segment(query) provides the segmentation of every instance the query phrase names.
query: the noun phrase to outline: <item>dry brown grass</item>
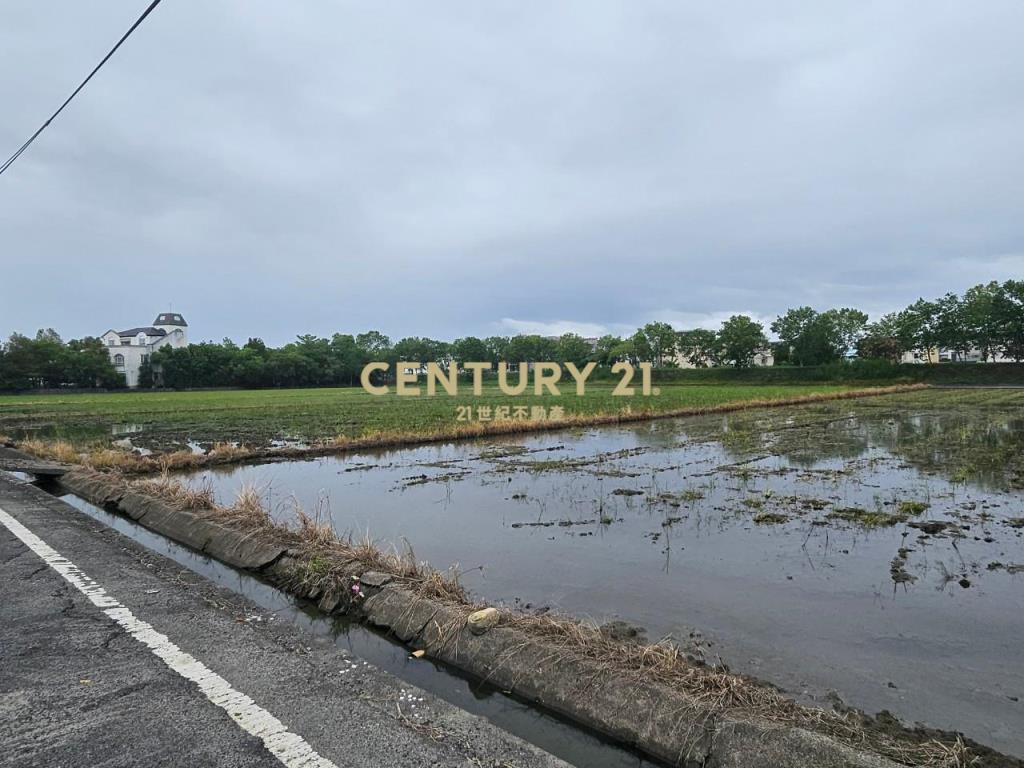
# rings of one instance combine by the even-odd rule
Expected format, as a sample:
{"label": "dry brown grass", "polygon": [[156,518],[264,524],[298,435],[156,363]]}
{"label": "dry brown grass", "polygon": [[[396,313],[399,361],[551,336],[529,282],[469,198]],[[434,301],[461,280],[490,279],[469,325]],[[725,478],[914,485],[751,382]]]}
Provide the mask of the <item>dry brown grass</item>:
{"label": "dry brown grass", "polygon": [[453,566],[444,572],[428,567],[422,568],[415,584],[415,593],[421,598],[440,601],[453,605],[464,607],[468,611],[480,606],[473,603],[460,581],[460,574],[457,567]]}
{"label": "dry brown grass", "polygon": [[92,451],[84,455],[88,467],[99,470],[116,470],[122,472],[134,472],[137,466],[137,455],[123,450],[109,448]]}
{"label": "dry brown grass", "polygon": [[184,449],[172,452],[160,454],[154,457],[138,457],[136,471],[151,471],[150,467],[157,464],[161,471],[176,471],[201,468],[203,456]]}
{"label": "dry brown grass", "polygon": [[962,737],[958,734],[955,742],[951,744],[944,744],[940,742],[935,742],[938,748],[946,751],[946,756],[947,764],[953,768],[969,768],[978,764],[979,758],[973,755],[970,750],[964,742]]}
{"label": "dry brown grass", "polygon": [[223,449],[220,453],[198,454],[183,450],[163,454],[143,455],[124,449],[105,447],[77,447],[64,440],[48,441],[29,439],[14,444],[19,450],[42,459],[77,465],[100,471],[115,471],[125,474],[144,474],[200,468],[206,464],[222,462],[226,454],[229,462],[246,460],[254,455],[250,450],[233,448],[229,455]]}
{"label": "dry brown grass", "polygon": [[256,484],[245,483],[239,490],[233,502],[229,506],[212,505],[208,515],[220,522],[240,528],[250,532],[273,533],[280,527],[274,520],[271,514],[265,507],[263,502],[264,492]]}
{"label": "dry brown grass", "polygon": [[16,446],[22,451],[43,459],[70,464],[77,464],[82,463],[81,455],[77,449],[68,442],[63,440],[51,441],[46,441],[35,439],[20,441]]}
{"label": "dry brown grass", "polygon": [[156,478],[136,481],[129,486],[138,493],[157,497],[180,509],[191,511],[212,511],[216,509],[215,502],[215,497],[212,487],[209,483],[204,483],[198,486],[183,483],[171,477],[166,472]]}
{"label": "dry brown grass", "polygon": [[[214,444],[206,455],[218,460],[227,462],[243,460],[249,456],[251,450],[234,443],[224,442],[219,442]],[[189,454],[194,456],[196,454]]]}
{"label": "dry brown grass", "polygon": [[283,585],[287,589],[301,595],[316,596],[347,594],[353,583],[353,577],[370,572],[387,574],[422,597],[457,605],[464,605],[468,598],[457,579],[430,568],[426,563],[417,562],[410,549],[404,552],[380,550],[369,538],[359,541],[337,536],[333,528],[308,517],[299,517],[297,527],[289,529],[287,535],[292,536],[292,551],[297,559],[296,565],[290,569]]}
{"label": "dry brown grass", "polygon": [[298,524],[298,534],[304,546],[313,551],[320,551],[335,545],[339,540],[335,530],[329,521],[330,517],[325,512],[325,502],[322,498],[311,517],[293,498],[294,514]]}

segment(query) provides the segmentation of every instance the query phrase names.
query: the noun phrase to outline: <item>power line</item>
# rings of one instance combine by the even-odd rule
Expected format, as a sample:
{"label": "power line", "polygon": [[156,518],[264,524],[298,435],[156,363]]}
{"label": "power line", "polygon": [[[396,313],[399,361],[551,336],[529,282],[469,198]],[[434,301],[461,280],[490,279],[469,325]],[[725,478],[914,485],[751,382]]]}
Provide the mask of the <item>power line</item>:
{"label": "power line", "polygon": [[36,130],[34,134],[6,160],[0,168],[1,176],[66,107],[136,29],[162,0],[153,0],[141,15],[99,63],[51,116]]}

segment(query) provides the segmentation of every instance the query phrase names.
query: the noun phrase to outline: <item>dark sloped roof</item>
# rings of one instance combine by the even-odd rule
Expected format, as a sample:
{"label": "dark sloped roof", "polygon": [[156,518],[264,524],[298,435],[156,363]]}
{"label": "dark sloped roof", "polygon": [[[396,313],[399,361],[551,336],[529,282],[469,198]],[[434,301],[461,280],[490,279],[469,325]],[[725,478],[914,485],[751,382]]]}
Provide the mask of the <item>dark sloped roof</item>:
{"label": "dark sloped roof", "polygon": [[140,333],[144,333],[149,336],[162,336],[166,335],[166,331],[153,327],[138,327],[118,332],[118,335],[122,337],[134,337]]}
{"label": "dark sloped roof", "polygon": [[187,327],[187,324],[181,314],[173,313],[160,313],[154,322],[154,325],[177,326]]}

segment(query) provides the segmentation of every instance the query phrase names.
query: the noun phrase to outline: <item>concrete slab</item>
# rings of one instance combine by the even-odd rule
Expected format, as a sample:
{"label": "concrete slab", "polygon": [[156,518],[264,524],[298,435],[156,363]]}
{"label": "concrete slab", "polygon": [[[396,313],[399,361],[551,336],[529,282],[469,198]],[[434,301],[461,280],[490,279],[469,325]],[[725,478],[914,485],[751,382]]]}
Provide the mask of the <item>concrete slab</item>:
{"label": "concrete slab", "polygon": [[6,446],[0,446],[0,471],[29,473],[38,477],[59,477],[73,468],[69,465],[43,460]]}

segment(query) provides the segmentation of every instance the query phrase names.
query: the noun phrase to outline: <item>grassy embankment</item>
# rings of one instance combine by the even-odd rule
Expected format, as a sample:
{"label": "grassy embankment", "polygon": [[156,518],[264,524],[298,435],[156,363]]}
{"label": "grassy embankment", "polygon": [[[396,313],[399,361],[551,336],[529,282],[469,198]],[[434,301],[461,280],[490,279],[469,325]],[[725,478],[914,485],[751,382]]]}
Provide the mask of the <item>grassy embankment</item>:
{"label": "grassy embankment", "polygon": [[[510,434],[577,425],[617,423],[671,415],[687,415],[765,405],[807,402],[891,391],[885,388],[864,389],[838,384],[761,385],[730,384],[700,385],[662,383],[656,396],[613,397],[611,382],[589,382],[584,396],[577,397],[571,384],[563,383],[561,396],[509,396],[490,385],[476,398],[467,386],[455,398],[442,394],[431,397],[372,396],[359,389],[313,389],[0,396],[0,435],[6,434],[24,449],[42,456],[104,468],[112,467],[140,471],[229,462],[270,455],[295,455],[493,434]],[[497,407],[546,407],[561,407],[565,412],[556,420],[518,419],[479,421],[477,408],[490,408],[492,417]],[[157,458],[144,459],[114,444],[127,435],[135,446],[155,451]],[[472,407],[472,421],[457,421],[459,406]],[[188,449],[189,444],[205,449],[205,455]]]}

